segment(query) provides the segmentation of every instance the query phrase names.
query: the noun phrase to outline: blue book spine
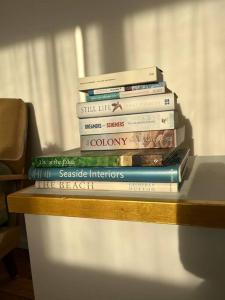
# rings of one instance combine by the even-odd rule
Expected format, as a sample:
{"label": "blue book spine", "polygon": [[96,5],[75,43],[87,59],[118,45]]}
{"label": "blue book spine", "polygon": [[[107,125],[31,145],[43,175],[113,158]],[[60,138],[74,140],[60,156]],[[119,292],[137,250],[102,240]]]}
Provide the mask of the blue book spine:
{"label": "blue book spine", "polygon": [[119,99],[120,97],[120,93],[118,92],[113,92],[115,93],[102,94],[90,96],[88,94],[86,97],[86,101],[89,102],[95,101],[108,100]]}
{"label": "blue book spine", "polygon": [[64,180],[95,181],[113,181],[136,182],[180,182],[181,178],[179,164],[175,164],[177,165],[158,167],[105,167],[77,168],[73,167],[59,168],[38,168],[32,167],[29,169],[28,176],[30,180]]}
{"label": "blue book spine", "polygon": [[[155,88],[166,87],[166,82],[164,81],[160,82],[152,83],[139,84],[135,85],[129,85],[121,87],[117,87],[100,89],[92,89],[87,91],[88,95],[91,96],[103,94],[110,93],[118,92],[123,91],[130,91],[144,89]],[[114,90],[118,89],[117,90],[117,91]]]}

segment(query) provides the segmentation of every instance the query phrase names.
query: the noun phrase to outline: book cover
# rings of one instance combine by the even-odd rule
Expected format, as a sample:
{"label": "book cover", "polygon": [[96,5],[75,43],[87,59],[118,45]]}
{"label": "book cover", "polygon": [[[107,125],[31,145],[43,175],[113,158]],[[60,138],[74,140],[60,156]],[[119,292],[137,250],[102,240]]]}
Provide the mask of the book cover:
{"label": "book cover", "polygon": [[74,180],[81,181],[109,181],[115,182],[119,181],[130,182],[181,182],[182,178],[182,170],[188,158],[189,150],[184,149],[180,149],[177,153],[165,166],[153,167],[86,167],[80,168],[76,167],[54,168],[39,168],[31,167],[28,172],[28,178],[31,180],[51,180],[70,181]]}
{"label": "book cover", "polygon": [[94,76],[90,76],[81,78],[79,78],[79,91],[86,91],[92,89],[104,88],[120,86],[151,82],[159,82],[163,81],[163,76],[162,72],[159,68],[155,67],[151,67],[139,69],[120,72],[103,74]]}
{"label": "book cover", "polygon": [[86,102],[100,101],[117,99],[121,99],[125,98],[143,96],[148,95],[161,94],[166,92],[167,90],[166,88],[162,87],[157,87],[153,88],[149,88],[136,90],[116,92],[103,94],[94,95],[92,96],[86,95]]}
{"label": "book cover", "polygon": [[55,155],[41,156],[37,156],[32,158],[32,166],[37,167],[64,167],[68,166],[83,167],[93,167],[97,166],[102,167],[106,166],[110,167],[119,166],[160,166],[166,163],[168,159],[175,155],[179,148],[174,148],[134,150],[124,150],[102,151],[81,151],[79,148],[68,151],[66,151],[60,154]]}
{"label": "book cover", "polygon": [[105,116],[122,115],[140,113],[152,112],[170,110],[175,110],[177,97],[174,93],[168,93],[166,94],[162,94],[143,96],[128,98],[120,100],[114,101],[116,100],[97,101],[93,102],[87,102],[77,103],[77,114],[79,118],[87,118]]}
{"label": "book cover", "polygon": [[72,190],[84,190],[91,191],[89,190],[110,191],[118,191],[139,192],[178,192],[179,187],[179,183],[162,183],[140,182],[118,182],[96,181],[35,181],[35,187],[41,189],[49,189]]}
{"label": "book cover", "polygon": [[110,93],[119,92],[132,91],[145,89],[162,88],[164,91],[166,88],[166,82],[164,81],[161,82],[151,83],[132,85],[122,86],[118,87],[106,88],[99,89],[89,90],[87,92],[89,96],[105,94]]}
{"label": "book cover", "polygon": [[147,113],[126,115],[105,117],[91,118],[79,119],[80,135],[101,134],[108,133],[131,132],[152,130],[175,129],[178,125],[178,116],[177,112],[173,110],[174,111],[164,111]]}

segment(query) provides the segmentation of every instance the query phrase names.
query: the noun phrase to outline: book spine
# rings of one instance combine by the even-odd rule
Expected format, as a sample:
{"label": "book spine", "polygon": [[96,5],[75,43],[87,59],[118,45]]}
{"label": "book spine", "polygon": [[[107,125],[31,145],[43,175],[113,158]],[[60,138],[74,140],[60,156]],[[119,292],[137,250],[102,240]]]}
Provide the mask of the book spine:
{"label": "book spine", "polygon": [[73,181],[71,180],[88,181],[109,181],[140,182],[180,182],[179,170],[178,165],[173,166],[149,167],[104,167],[82,168],[71,167],[59,168],[37,168],[31,167],[28,172],[28,178],[31,180],[66,180]]}
{"label": "book spine", "polygon": [[50,189],[73,190],[85,190],[114,191],[120,191],[141,192],[178,192],[178,183],[163,183],[141,182],[111,182],[103,181],[105,182],[91,181],[35,181],[35,188],[46,189]]}
{"label": "book spine", "polygon": [[121,86],[119,87],[104,88],[98,89],[92,89],[87,91],[87,94],[90,96],[105,94],[111,93],[115,93],[119,92],[126,91],[125,86]]}
{"label": "book spine", "polygon": [[131,91],[144,89],[159,88],[166,88],[166,82],[162,81],[163,82],[151,83],[135,85],[131,85],[118,87],[106,88],[102,89],[88,90],[87,92],[89,96],[97,95],[102,94],[112,93],[117,92]]}
{"label": "book spine", "polygon": [[116,92],[112,93],[95,95],[91,96],[87,95],[86,97],[86,101],[88,102],[99,101],[116,99],[120,99],[124,98],[141,96],[148,95],[161,94],[166,92],[166,88],[164,87],[154,87],[156,88],[143,89],[137,90],[139,89],[128,91],[120,92]]}
{"label": "book spine", "polygon": [[88,167],[103,166],[101,167],[108,166],[112,167],[117,166],[132,166],[132,157],[127,157],[125,154],[124,156],[114,155],[106,156],[108,155],[100,156],[88,156],[60,157],[62,156],[54,157],[34,157],[32,160],[32,166],[40,168],[39,167],[43,168],[48,167]]}
{"label": "book spine", "polygon": [[122,92],[119,93],[121,99],[124,98],[132,97],[143,96],[148,95],[161,94],[166,92],[166,88],[164,87],[156,87],[154,88],[142,89],[138,90],[134,90]]}
{"label": "book spine", "polygon": [[156,67],[149,67],[151,68],[147,68],[136,70],[127,71],[114,73],[104,74],[97,76],[91,76],[80,78],[79,79],[79,90],[82,91],[86,91],[92,89],[115,87],[119,86],[139,84],[149,82],[147,83],[154,82],[159,82],[163,81],[163,75],[161,70],[160,70]]}
{"label": "book spine", "polygon": [[32,166],[37,168],[56,167],[114,167],[125,166],[129,167],[136,166],[161,166],[163,163],[163,155],[159,154],[152,154],[116,155],[109,155],[105,154],[101,156],[90,156],[68,157],[34,157],[32,160]]}
{"label": "book spine", "polygon": [[108,117],[103,117],[93,118],[79,119],[80,133],[81,135],[100,134],[107,133],[130,132],[135,131],[133,132],[139,131],[154,130],[173,129],[176,127],[177,119],[177,115],[175,111],[163,111],[159,112],[154,112],[150,113],[136,114]]}
{"label": "book spine", "polygon": [[86,101],[88,102],[97,101],[110,100],[115,99],[119,99],[120,97],[120,92],[114,92],[112,93],[104,94],[94,95],[92,96],[86,95]]}
{"label": "book spine", "polygon": [[176,97],[174,93],[169,93],[167,94],[163,94],[128,98],[121,100],[116,101],[112,100],[89,102],[77,103],[77,114],[79,118],[85,118],[105,116],[122,115],[138,113],[142,113],[160,111],[170,110],[174,110],[176,105]]}
{"label": "book spine", "polygon": [[132,132],[109,134],[91,135],[81,136],[80,143],[81,141],[81,149],[86,151],[93,150],[101,150],[136,149],[141,149],[164,148],[171,148],[179,146],[184,140],[185,134],[185,128],[184,126],[177,129],[169,130],[157,130],[137,132]]}

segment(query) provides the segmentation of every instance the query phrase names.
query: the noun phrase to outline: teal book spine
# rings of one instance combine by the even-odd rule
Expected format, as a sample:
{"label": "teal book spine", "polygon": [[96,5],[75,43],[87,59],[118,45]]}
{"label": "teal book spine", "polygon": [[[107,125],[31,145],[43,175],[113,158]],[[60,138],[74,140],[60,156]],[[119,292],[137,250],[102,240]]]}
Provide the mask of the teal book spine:
{"label": "teal book spine", "polygon": [[90,96],[88,94],[86,97],[86,101],[88,102],[97,101],[108,100],[119,99],[120,97],[120,93],[118,92],[113,92],[115,93],[102,94]]}
{"label": "teal book spine", "polygon": [[114,181],[135,182],[181,182],[180,165],[178,164],[159,167],[92,167],[78,168],[74,167],[58,168],[38,168],[30,167],[28,174],[28,178],[31,180],[70,180],[89,181],[87,180],[96,181],[109,181],[116,182]]}

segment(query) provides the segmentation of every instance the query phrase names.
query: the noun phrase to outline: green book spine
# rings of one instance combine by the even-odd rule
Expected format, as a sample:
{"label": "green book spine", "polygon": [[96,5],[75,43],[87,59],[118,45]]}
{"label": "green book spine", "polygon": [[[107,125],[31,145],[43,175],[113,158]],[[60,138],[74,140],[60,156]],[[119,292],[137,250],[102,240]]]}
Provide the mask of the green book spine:
{"label": "green book spine", "polygon": [[74,157],[67,157],[63,156],[51,157],[34,157],[32,160],[32,166],[35,167],[81,167],[110,166],[121,166],[122,162],[120,156],[116,155],[114,156],[99,156],[87,157],[89,156],[83,157],[78,157],[80,156]]}
{"label": "green book spine", "polygon": [[37,156],[32,158],[32,167],[38,168],[77,167],[122,167],[145,166],[161,166],[165,164],[169,159],[176,155],[178,148],[173,148],[169,149],[152,149],[152,151],[147,150],[135,151],[80,151],[80,149],[74,149],[58,154],[41,156]]}

